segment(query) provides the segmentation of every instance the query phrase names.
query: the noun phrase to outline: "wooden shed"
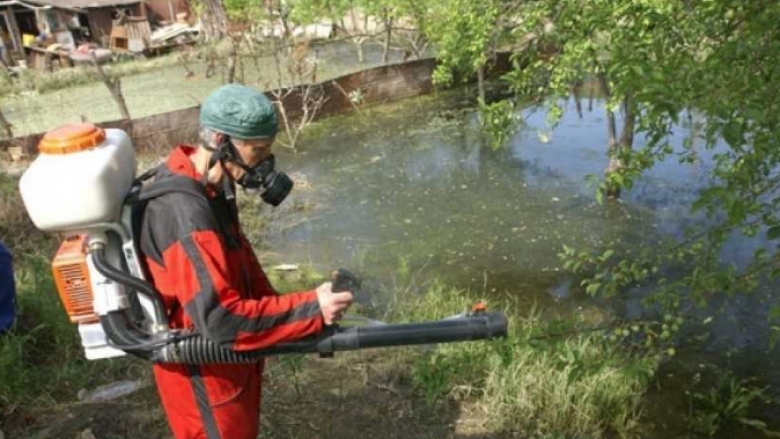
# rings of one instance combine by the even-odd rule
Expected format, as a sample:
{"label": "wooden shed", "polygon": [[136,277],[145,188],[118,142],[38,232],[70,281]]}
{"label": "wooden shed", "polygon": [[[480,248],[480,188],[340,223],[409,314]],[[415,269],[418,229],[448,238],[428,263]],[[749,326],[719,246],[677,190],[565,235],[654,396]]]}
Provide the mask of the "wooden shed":
{"label": "wooden shed", "polygon": [[[79,28],[88,30],[88,39],[106,47],[110,46],[114,20],[123,17],[146,17],[146,9],[144,3],[140,0],[24,0],[30,3],[41,6],[48,6],[58,9],[65,9],[78,12]],[[55,19],[45,24],[56,26]]]}
{"label": "wooden shed", "polygon": [[[46,16],[55,13],[54,7],[47,5],[39,5],[17,0],[2,0],[0,4],[0,59],[6,66],[13,65],[18,61],[26,59],[25,46],[30,46],[30,41],[40,34],[38,23],[44,20]],[[76,11],[62,10],[75,15]]]}

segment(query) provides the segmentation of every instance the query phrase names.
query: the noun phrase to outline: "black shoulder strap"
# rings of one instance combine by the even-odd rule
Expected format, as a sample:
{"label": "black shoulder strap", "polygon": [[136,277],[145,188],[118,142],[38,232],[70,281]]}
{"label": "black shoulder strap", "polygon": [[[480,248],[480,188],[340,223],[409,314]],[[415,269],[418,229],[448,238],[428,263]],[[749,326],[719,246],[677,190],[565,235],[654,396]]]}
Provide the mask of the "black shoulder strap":
{"label": "black shoulder strap", "polygon": [[175,192],[184,193],[199,198],[207,198],[206,191],[202,184],[191,178],[179,175],[170,175],[158,181],[157,180],[142,188],[138,197],[139,201],[147,201],[169,193]]}
{"label": "black shoulder strap", "polygon": [[[134,182],[131,190],[127,198],[127,202],[133,204],[145,202],[169,193],[177,192],[187,194],[199,198],[208,198],[204,186],[197,181],[191,178],[181,175],[174,174],[167,169],[163,164],[148,171],[137,178]],[[150,184],[143,184],[153,178],[155,179]]]}
{"label": "black shoulder strap", "polygon": [[[140,236],[144,214],[149,201],[169,193],[182,193],[199,199],[206,200],[211,206],[212,202],[207,195],[206,189],[199,181],[185,176],[172,173],[166,166],[162,165],[147,172],[135,180],[131,191],[125,202],[133,207],[132,219],[133,236]],[[240,243],[226,224],[228,220],[224,217],[219,217],[219,212],[215,212],[217,225],[229,248],[236,248]],[[154,177],[153,181],[147,184],[144,183]],[[230,210],[233,216],[238,214]],[[232,209],[230,205],[226,207]]]}
{"label": "black shoulder strap", "polygon": [[[144,253],[141,242],[143,223],[149,201],[169,193],[183,193],[201,199],[208,199],[205,189],[199,182],[186,176],[173,174],[164,164],[151,169],[135,179],[129,192],[125,199],[125,207],[130,209],[128,226],[130,230],[137,249]],[[142,269],[149,275],[145,261],[141,258]],[[160,255],[146,254],[162,263]]]}

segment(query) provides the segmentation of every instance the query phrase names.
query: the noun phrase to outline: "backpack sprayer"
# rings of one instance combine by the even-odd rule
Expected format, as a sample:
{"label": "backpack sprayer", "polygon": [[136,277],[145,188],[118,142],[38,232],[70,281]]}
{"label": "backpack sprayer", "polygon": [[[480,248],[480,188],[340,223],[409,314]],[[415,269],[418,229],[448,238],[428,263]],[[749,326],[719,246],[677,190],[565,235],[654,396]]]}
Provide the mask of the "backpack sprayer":
{"label": "backpack sprayer", "polygon": [[[51,265],[60,297],[71,322],[77,324],[86,356],[89,360],[122,356],[128,353],[157,362],[196,364],[215,363],[249,363],[270,355],[293,353],[316,353],[331,357],[334,352],[380,347],[453,342],[505,337],[507,333],[507,322],[503,314],[486,312],[484,308],[438,321],[418,323],[344,327],[332,325],[318,335],[253,351],[235,351],[225,348],[193,331],[170,328],[162,298],[153,285],[146,280],[133,226],[143,205],[132,201],[141,184],[135,177],[136,161],[132,144],[127,134],[117,129],[101,129],[89,123],[61,127],[46,134],[39,145],[40,153],[20,180],[20,191],[28,212],[36,227],[44,231],[63,232],[66,236]],[[333,291],[356,291],[361,282],[345,269],[334,272]]]}

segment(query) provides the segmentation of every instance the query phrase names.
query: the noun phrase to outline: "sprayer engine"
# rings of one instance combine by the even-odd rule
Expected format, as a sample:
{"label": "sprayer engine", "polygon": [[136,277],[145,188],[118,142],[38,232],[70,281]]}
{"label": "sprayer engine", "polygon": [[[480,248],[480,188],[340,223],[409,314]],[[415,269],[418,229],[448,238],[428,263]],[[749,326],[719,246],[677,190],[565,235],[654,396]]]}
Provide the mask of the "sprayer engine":
{"label": "sprayer engine", "polygon": [[92,124],[66,125],[47,133],[39,144],[39,154],[21,178],[20,191],[26,208],[34,224],[43,231],[59,232],[65,237],[52,263],[54,278],[62,302],[71,322],[77,324],[87,359],[109,358],[127,354],[122,350],[116,349],[106,335],[101,319],[113,312],[124,312],[134,308],[135,320],[145,325],[147,330],[160,330],[162,325],[155,317],[154,305],[149,297],[143,297],[101,274],[90,251],[100,250],[108,263],[125,271],[142,280],[143,275],[128,220],[129,216],[124,201],[135,180],[136,161],[133,147],[127,133],[116,129],[104,130]]}

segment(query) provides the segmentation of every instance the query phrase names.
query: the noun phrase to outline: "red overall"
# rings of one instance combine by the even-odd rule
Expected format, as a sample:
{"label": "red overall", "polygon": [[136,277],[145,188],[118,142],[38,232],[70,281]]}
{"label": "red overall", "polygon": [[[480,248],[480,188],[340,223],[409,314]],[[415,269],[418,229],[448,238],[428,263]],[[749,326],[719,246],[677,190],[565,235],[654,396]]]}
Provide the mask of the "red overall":
{"label": "red overall", "polygon": [[[150,200],[144,215],[140,242],[153,282],[162,295],[172,328],[194,328],[205,337],[233,350],[253,350],[304,337],[321,331],[323,323],[315,291],[278,295],[270,284],[240,228],[235,202],[208,188],[209,197],[198,198],[187,194],[172,192]],[[263,362],[246,365],[205,365],[155,364],[154,373],[161,399],[176,439],[256,439],[258,430]],[[173,173],[201,180],[189,157],[196,149],[180,145],[169,155],[167,169],[155,178],[162,178]]]}

